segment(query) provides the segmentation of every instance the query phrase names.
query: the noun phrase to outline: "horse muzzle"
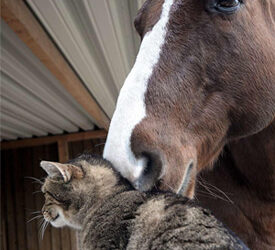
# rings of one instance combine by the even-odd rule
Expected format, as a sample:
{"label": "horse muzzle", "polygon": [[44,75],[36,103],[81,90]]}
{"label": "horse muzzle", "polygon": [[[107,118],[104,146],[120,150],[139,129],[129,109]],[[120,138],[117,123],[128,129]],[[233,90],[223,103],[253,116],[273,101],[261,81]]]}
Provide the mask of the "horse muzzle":
{"label": "horse muzzle", "polygon": [[170,162],[166,161],[166,159],[163,155],[155,153],[147,153],[143,155],[146,160],[144,161],[145,165],[141,174],[138,178],[132,181],[132,185],[138,190],[143,191],[156,190],[167,191],[183,195],[193,199],[194,191],[194,187],[196,172],[196,166],[197,164],[196,159],[190,159],[184,160],[179,156],[181,159],[176,160],[177,156],[175,156],[174,161]]}

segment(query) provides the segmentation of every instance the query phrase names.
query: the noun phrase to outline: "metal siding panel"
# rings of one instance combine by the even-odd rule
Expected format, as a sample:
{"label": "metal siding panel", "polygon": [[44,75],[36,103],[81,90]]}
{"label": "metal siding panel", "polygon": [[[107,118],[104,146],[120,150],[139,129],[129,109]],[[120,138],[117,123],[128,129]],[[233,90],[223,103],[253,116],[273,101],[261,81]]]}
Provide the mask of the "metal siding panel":
{"label": "metal siding panel", "polygon": [[61,115],[61,114],[54,111],[34,96],[28,93],[28,91],[20,86],[9,77],[2,72],[2,91],[1,96],[3,95],[5,97],[13,101],[18,105],[21,105],[26,107],[29,109],[34,111],[37,115],[41,115],[51,120],[57,124],[63,129],[66,131],[71,132],[75,132],[79,129]]}
{"label": "metal siding panel", "polygon": [[[34,1],[27,1],[30,5],[60,48],[91,92],[107,114],[109,117],[113,113],[117,91],[114,86],[113,80],[109,72],[108,67],[101,50],[97,38],[94,34],[93,30],[87,30],[87,26],[83,24],[82,18],[85,16],[85,12],[79,14],[78,11],[80,7],[76,9],[71,1],[52,1],[36,0]],[[82,0],[78,4],[82,5]],[[109,82],[109,86],[105,84]]]}
{"label": "metal siding panel", "polygon": [[[5,140],[15,140],[19,137],[17,135],[2,129],[2,127],[0,130],[0,141]],[[1,124],[0,126],[1,127]]]}
{"label": "metal siding panel", "polygon": [[19,129],[17,130],[24,131],[30,135],[41,136],[46,136],[47,134],[48,133],[36,127],[19,119],[12,116],[2,111],[1,118],[2,123],[12,128]]}
{"label": "metal siding panel", "polygon": [[26,110],[22,107],[17,105],[4,97],[2,97],[1,100],[1,108],[2,112],[10,113],[10,115],[13,115],[29,123],[31,123],[36,124],[34,125],[43,129],[43,130],[53,134],[60,134],[63,132],[62,129],[58,128],[55,124],[51,123],[45,119],[41,117],[36,116],[32,111],[33,110]]}
{"label": "metal siding panel", "polygon": [[32,53],[13,32],[9,29],[7,25],[3,22],[1,34],[2,42],[2,70],[17,80],[18,83],[22,85],[35,95],[39,95],[39,98],[45,98],[42,100],[57,111],[61,111],[64,116],[73,123],[77,123],[76,125],[85,130],[92,129],[93,127],[93,120],[64,89],[59,82]]}
{"label": "metal siding panel", "polygon": [[113,113],[118,92],[122,85],[134,61],[137,50],[138,39],[133,28],[132,21],[139,4],[132,5],[129,0],[112,1],[92,0],[81,0],[76,2],[72,0],[62,1],[27,0],[31,7],[72,65],[93,95],[108,115],[110,118]]}
{"label": "metal siding panel", "polygon": [[[18,124],[13,123],[12,131],[4,131],[1,136],[2,139],[16,139],[16,137],[27,137],[45,135],[49,133],[56,134],[63,133],[63,131],[72,132],[77,132],[80,128],[84,130],[92,130],[94,127],[94,120],[83,109],[65,90],[58,81],[32,53],[26,46],[14,33],[2,19],[1,21],[1,77],[1,109],[5,119],[2,119],[1,124],[7,127],[7,123],[12,119],[17,118]],[[33,128],[26,132],[22,130],[19,123],[28,124]]]}
{"label": "metal siding panel", "polygon": [[[135,60],[139,45],[139,39],[132,24],[137,11],[146,0],[121,0],[117,1],[83,0],[77,2],[73,0],[63,1],[26,0],[55,41],[85,84],[87,88],[97,100],[110,118],[113,113],[118,93]],[[19,137],[30,137],[34,135],[44,135],[48,133],[57,134],[64,131],[74,132],[81,128],[86,131],[94,128],[94,120],[83,109],[65,90],[60,84],[5,23],[2,19],[1,37],[2,43],[1,49],[2,79],[2,108],[5,117],[1,123],[1,139],[15,139]],[[11,129],[5,123],[12,124]],[[14,123],[16,118],[19,123]]]}
{"label": "metal siding panel", "polygon": [[10,128],[8,124],[1,123],[0,126],[0,130],[1,130],[3,134],[11,134],[17,137],[24,138],[28,138],[32,137],[32,134],[29,133],[25,131],[23,131],[19,128],[20,129],[11,127]]}

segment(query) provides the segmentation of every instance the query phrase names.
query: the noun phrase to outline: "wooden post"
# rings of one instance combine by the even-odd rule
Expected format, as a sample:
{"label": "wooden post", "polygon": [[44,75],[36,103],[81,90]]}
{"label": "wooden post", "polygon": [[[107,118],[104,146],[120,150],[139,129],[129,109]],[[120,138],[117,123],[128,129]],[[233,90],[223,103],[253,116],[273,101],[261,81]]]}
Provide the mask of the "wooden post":
{"label": "wooden post", "polygon": [[66,139],[60,140],[62,139],[58,140],[58,150],[59,162],[64,163],[68,161],[69,159],[69,154],[68,143]]}

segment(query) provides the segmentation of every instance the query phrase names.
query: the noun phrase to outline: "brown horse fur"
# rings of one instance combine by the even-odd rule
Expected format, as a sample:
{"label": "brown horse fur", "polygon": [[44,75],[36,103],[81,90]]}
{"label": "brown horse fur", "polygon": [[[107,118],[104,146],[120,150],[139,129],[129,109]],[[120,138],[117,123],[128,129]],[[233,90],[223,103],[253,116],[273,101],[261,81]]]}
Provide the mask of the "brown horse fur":
{"label": "brown horse fur", "polygon": [[[146,116],[135,128],[131,137],[131,148],[137,158],[147,152],[153,159],[152,169],[165,167],[164,174],[158,184],[160,189],[176,191],[181,184],[187,163],[191,159],[195,160],[189,184],[184,193],[190,197],[194,195],[196,174],[215,166],[214,170],[203,174],[201,178],[212,185],[217,186],[229,195],[234,204],[222,204],[224,201],[202,197],[203,187],[198,186],[196,194],[204,206],[212,209],[215,214],[244,240],[252,249],[275,249],[275,153],[274,146],[275,86],[274,82],[275,76],[275,0],[242,0],[240,10],[230,15],[209,11],[206,6],[214,0],[175,0],[170,13],[166,39],[160,58],[149,81],[145,97],[146,109]],[[135,25],[142,38],[159,19],[163,0],[148,0],[138,15]],[[214,164],[226,144],[227,152],[216,164]],[[160,173],[161,169],[149,170],[156,171]],[[155,184],[151,179],[149,185]]]}
{"label": "brown horse fur", "polygon": [[129,183],[118,175],[107,161],[87,155],[83,155],[66,164],[47,162],[42,162],[41,165],[49,174],[44,183],[42,190],[45,195],[45,204],[42,210],[45,219],[56,226],[68,226],[79,229],[79,241],[81,250],[102,249],[110,250],[115,249],[141,250],[154,249],[162,250],[187,249],[222,249],[235,250],[248,249],[238,238],[231,233],[205,209],[197,206],[188,199],[171,193],[143,193],[134,190]]}
{"label": "brown horse fur", "polygon": [[[274,202],[275,192],[275,183],[274,179],[275,171],[275,148],[274,139],[271,135],[275,133],[275,124],[272,125],[255,135],[229,144],[212,171],[204,172],[200,175],[196,193],[199,200],[199,204],[209,209],[230,228],[238,234],[247,245],[254,249],[274,249],[275,243],[275,206]],[[224,194],[228,195],[229,200],[223,195]],[[209,190],[215,197],[210,195]]]}

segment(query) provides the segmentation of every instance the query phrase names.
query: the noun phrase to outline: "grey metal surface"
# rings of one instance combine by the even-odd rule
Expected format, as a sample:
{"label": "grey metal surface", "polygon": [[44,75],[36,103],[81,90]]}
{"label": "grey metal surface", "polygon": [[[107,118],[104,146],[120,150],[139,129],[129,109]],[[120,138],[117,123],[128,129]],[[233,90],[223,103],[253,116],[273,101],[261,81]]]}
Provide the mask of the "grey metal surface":
{"label": "grey metal surface", "polygon": [[[133,27],[133,21],[138,10],[145,0],[27,0],[27,2],[79,76],[87,88],[107,115],[111,118],[114,110],[117,97],[120,89],[135,60],[139,45],[139,39]],[[33,54],[30,50],[7,25],[2,19],[1,35],[1,108],[0,139],[10,140],[35,136],[44,136],[48,134],[60,134],[66,132],[75,132],[79,130],[90,130],[94,128],[94,121],[65,90],[59,82]]]}

